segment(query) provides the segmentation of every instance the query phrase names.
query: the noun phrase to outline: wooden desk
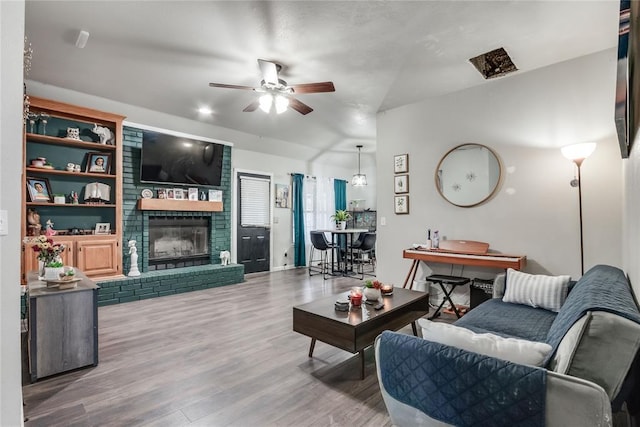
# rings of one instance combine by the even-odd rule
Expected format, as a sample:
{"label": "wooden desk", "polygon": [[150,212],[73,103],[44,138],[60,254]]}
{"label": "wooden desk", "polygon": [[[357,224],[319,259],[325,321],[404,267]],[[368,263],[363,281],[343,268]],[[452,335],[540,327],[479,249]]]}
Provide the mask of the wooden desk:
{"label": "wooden desk", "polygon": [[28,300],[29,340],[28,346],[31,382],[44,377],[86,366],[98,364],[98,320],[97,299],[99,286],[89,279],[80,270],[76,269],[76,277],[81,278],[76,288],[61,290],[55,287],[47,288],[46,283],[38,280],[37,271],[28,272]]}
{"label": "wooden desk", "polygon": [[511,268],[516,270],[520,270],[526,266],[526,256],[516,255],[494,254],[467,254],[454,252],[434,250],[426,250],[408,249],[403,251],[403,258],[412,259],[413,261],[402,288],[406,288],[408,283],[412,284],[408,287],[411,289],[417,272],[418,266],[420,261],[450,264],[504,269]]}

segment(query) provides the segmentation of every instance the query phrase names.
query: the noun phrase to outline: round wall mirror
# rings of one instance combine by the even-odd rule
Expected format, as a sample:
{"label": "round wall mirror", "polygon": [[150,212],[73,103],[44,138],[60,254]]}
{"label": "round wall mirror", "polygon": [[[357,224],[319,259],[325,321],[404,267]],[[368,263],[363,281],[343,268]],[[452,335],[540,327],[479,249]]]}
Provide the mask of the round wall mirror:
{"label": "round wall mirror", "polygon": [[444,155],[437,167],[435,177],[436,187],[443,198],[454,205],[461,207],[471,207],[481,204],[490,198],[496,192],[501,176],[501,166],[497,156],[493,150],[481,144],[463,144],[452,149]]}

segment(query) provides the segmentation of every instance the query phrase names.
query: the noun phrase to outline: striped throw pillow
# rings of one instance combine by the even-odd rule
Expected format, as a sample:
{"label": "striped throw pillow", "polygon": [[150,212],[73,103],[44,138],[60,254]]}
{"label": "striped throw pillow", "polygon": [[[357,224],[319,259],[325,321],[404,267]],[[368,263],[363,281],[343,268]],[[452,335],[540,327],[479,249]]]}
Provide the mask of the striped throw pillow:
{"label": "striped throw pillow", "polygon": [[503,299],[504,302],[516,303],[546,309],[551,311],[558,312],[566,300],[570,280],[570,276],[566,275],[557,276],[537,275],[533,275],[517,271],[510,268],[507,271],[505,293]]}

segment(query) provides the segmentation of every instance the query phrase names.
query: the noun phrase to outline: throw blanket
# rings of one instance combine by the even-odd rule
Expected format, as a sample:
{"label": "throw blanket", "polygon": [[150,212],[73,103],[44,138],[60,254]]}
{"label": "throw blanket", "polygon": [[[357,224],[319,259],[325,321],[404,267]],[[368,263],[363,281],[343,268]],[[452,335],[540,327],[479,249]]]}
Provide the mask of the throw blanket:
{"label": "throw blanket", "polygon": [[397,400],[417,409],[437,420],[457,426],[503,426],[507,427],[522,426],[544,426],[545,414],[546,370],[534,367],[515,364],[407,335],[386,331],[379,338],[379,363],[382,382],[386,391]]}
{"label": "throw blanket", "polygon": [[630,289],[630,285],[624,273],[618,268],[606,265],[597,265],[589,270],[576,284],[574,289],[570,292],[563,306],[550,327],[546,342],[552,346],[552,350],[545,361],[544,367],[553,356],[564,336],[575,322],[589,311],[603,311],[612,313],[623,317],[640,324],[640,313],[636,305]]}

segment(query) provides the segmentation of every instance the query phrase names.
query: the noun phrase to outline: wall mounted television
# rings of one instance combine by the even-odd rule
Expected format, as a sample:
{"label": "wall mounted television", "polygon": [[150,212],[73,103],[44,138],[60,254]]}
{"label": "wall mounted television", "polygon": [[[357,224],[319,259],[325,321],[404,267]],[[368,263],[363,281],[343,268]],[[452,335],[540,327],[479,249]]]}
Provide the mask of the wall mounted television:
{"label": "wall mounted television", "polygon": [[176,134],[154,130],[143,130],[140,175],[140,182],[168,184],[205,186],[221,186],[224,144],[199,140]]}

